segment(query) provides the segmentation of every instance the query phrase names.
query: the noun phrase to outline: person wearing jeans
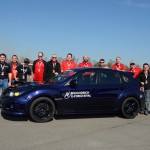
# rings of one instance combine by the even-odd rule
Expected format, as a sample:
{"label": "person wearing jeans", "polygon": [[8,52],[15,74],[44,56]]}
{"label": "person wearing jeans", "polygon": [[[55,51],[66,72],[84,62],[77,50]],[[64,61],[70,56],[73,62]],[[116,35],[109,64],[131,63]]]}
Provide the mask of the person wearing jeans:
{"label": "person wearing jeans", "polygon": [[149,114],[149,110],[150,98],[150,79],[149,64],[148,63],[144,63],[143,66],[143,71],[139,74],[137,78],[141,83],[144,87],[145,97],[145,101],[144,112],[140,112],[143,113],[145,113],[143,114],[148,115]]}
{"label": "person wearing jeans", "polygon": [[6,55],[2,53],[1,55],[0,53],[0,87],[2,91],[2,92],[9,86],[11,86],[11,68],[9,64],[5,62],[6,58]]}

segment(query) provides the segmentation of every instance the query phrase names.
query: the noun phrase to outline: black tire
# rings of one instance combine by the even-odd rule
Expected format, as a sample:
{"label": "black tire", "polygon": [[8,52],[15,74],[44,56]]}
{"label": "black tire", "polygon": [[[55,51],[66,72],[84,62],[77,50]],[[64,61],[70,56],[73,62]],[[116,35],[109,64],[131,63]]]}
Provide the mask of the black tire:
{"label": "black tire", "polygon": [[30,116],[33,121],[43,123],[43,122],[47,122],[53,119],[53,117],[55,113],[55,105],[54,103],[50,98],[46,97],[40,97],[38,98],[31,103],[29,111]]}
{"label": "black tire", "polygon": [[137,116],[140,109],[140,107],[139,103],[137,99],[132,97],[128,97],[130,98],[125,99],[122,104],[121,108],[121,112],[123,116],[124,117],[128,119],[132,119],[136,117]]}

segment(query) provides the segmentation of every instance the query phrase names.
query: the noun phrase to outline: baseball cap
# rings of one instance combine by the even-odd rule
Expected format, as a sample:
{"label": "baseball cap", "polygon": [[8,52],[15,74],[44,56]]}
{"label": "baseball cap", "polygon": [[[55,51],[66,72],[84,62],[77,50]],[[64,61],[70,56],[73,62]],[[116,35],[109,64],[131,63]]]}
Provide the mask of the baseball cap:
{"label": "baseball cap", "polygon": [[130,65],[135,65],[135,62],[132,60],[130,63]]}
{"label": "baseball cap", "polygon": [[27,58],[25,58],[24,61],[24,63],[29,63],[31,61]]}

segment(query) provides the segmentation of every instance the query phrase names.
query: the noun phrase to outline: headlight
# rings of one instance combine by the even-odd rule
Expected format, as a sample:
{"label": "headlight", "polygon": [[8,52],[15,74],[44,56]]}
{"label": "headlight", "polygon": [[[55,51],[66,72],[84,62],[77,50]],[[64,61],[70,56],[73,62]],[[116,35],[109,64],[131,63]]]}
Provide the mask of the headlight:
{"label": "headlight", "polygon": [[10,92],[9,95],[11,97],[16,96],[16,97],[20,95],[22,93],[18,92]]}

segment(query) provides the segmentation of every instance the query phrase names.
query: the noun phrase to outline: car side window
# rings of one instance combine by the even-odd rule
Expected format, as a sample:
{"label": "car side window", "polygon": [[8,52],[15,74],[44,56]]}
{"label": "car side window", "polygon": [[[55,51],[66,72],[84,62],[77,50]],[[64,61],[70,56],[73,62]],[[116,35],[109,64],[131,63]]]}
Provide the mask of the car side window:
{"label": "car side window", "polygon": [[114,71],[113,71],[107,70],[109,71],[104,71],[100,72],[100,84],[120,84],[120,80],[121,82],[120,77],[120,76],[118,72]]}
{"label": "car side window", "polygon": [[95,70],[91,70],[87,71],[84,71],[78,74],[76,78],[76,79],[78,83],[78,85],[83,85],[96,84],[97,82],[97,75],[96,77],[97,74]]}
{"label": "car side window", "polygon": [[127,83],[128,81],[129,83],[129,77],[128,77],[124,75],[122,75],[122,77],[123,81]]}

